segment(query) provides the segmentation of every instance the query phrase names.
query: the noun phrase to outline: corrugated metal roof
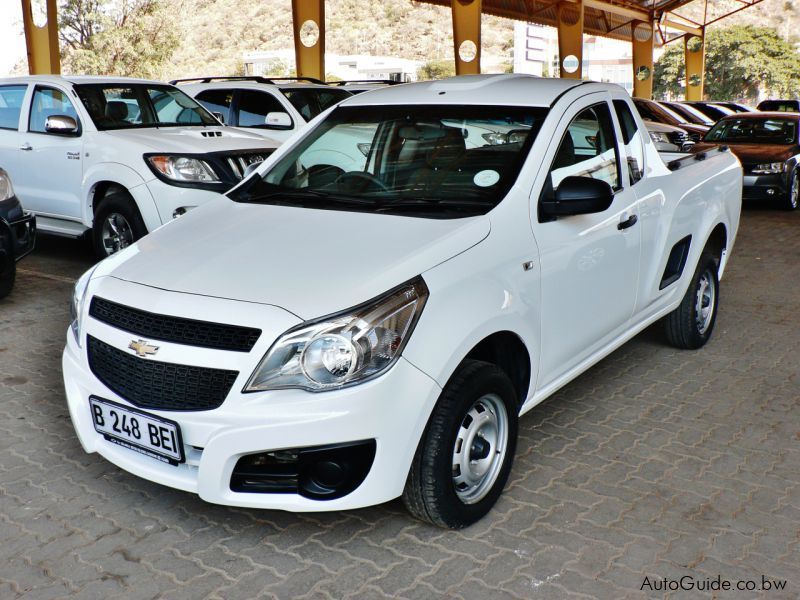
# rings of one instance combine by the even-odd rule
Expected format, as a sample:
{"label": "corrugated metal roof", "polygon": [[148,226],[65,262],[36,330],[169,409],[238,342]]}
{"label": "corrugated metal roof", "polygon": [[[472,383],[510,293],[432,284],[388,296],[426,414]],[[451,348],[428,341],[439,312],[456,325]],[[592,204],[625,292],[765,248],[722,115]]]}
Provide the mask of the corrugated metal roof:
{"label": "corrugated metal roof", "polygon": [[[482,10],[486,14],[549,26],[557,26],[557,0],[482,0]],[[594,7],[586,6],[584,10],[584,33],[592,35],[597,35],[629,41],[631,37],[631,17],[614,14]],[[652,1],[622,0],[615,0],[607,2],[623,9],[633,10],[650,15],[672,11],[693,1],[694,0],[656,0]],[[449,7],[451,6],[451,0],[417,0],[418,2]]]}

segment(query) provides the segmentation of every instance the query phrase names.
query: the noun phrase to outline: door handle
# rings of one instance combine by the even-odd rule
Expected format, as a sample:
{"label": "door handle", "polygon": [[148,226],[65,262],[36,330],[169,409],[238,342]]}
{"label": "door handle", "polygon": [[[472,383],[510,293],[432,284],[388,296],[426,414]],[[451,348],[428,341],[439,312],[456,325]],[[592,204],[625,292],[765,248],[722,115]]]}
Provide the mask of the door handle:
{"label": "door handle", "polygon": [[630,215],[625,221],[621,221],[618,225],[618,230],[624,230],[631,227],[637,223],[638,219],[637,215]]}
{"label": "door handle", "polygon": [[20,146],[20,150],[27,151],[31,151],[34,149],[33,148],[29,143],[25,143]]}

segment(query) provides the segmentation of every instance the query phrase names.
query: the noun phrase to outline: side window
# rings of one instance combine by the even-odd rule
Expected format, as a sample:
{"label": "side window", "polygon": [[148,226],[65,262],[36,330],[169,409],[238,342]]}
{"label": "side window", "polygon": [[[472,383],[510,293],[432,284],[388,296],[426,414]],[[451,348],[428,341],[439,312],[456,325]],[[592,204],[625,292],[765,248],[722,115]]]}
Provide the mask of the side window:
{"label": "side window", "polygon": [[8,129],[17,130],[19,125],[19,119],[24,98],[27,89],[27,85],[13,85],[9,86],[0,86],[0,129]]}
{"label": "side window", "polygon": [[229,122],[229,112],[232,102],[234,90],[213,89],[203,91],[196,95],[196,99],[207,109],[213,113],[219,113],[223,115],[225,123]]}
{"label": "side window", "polygon": [[271,112],[287,112],[279,100],[270,94],[252,90],[242,90],[240,96],[238,112],[238,125],[242,127],[258,127],[267,128],[266,119],[267,114]]}
{"label": "side window", "polygon": [[64,92],[58,89],[37,87],[33,96],[29,118],[29,132],[46,133],[45,123],[48,117],[58,115],[69,116],[78,121],[77,114],[72,103]]}
{"label": "side window", "polygon": [[643,176],[644,160],[644,152],[642,134],[626,101],[622,100],[614,100],[613,103],[622,132],[631,186],[641,180]]}
{"label": "side window", "polygon": [[570,176],[589,177],[605,181],[615,189],[620,189],[619,162],[610,110],[607,103],[600,103],[584,110],[571,122],[562,140],[550,171],[551,181],[553,190],[557,189],[563,179]]}

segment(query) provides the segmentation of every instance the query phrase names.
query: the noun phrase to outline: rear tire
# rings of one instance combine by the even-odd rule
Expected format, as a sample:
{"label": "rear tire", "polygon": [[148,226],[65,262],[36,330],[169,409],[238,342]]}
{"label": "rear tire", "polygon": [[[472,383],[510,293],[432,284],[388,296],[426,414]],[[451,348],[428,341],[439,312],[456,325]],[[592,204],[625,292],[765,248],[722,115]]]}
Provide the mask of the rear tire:
{"label": "rear tire", "polygon": [[443,390],[417,448],[402,496],[403,502],[411,514],[419,519],[441,527],[459,529],[474,523],[488,513],[502,492],[512,465],[517,441],[518,409],[515,390],[507,375],[493,364],[467,359],[460,366]]}
{"label": "rear tire", "polygon": [[105,258],[132,244],[147,234],[147,230],[135,202],[126,191],[112,192],[102,200],[98,209],[95,214],[92,233],[93,246],[95,254],[99,259]]}
{"label": "rear tire", "polygon": [[673,346],[683,349],[699,349],[710,339],[716,320],[719,296],[718,266],[716,261],[708,251],[704,251],[699,261],[688,289],[680,305],[665,318],[665,327],[667,338]]}

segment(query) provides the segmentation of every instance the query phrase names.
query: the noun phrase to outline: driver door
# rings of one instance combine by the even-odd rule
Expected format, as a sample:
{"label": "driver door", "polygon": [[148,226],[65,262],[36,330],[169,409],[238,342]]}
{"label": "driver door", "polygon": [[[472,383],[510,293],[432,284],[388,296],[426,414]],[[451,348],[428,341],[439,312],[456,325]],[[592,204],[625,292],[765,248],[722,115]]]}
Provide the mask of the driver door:
{"label": "driver door", "polygon": [[[81,192],[83,169],[83,139],[81,135],[81,125],[74,106],[65,91],[53,87],[37,85],[31,97],[27,126],[23,126],[20,136],[21,143],[18,152],[18,165],[12,182],[25,208],[42,215],[79,220],[82,216]],[[77,131],[69,134],[47,132],[46,125],[47,117],[61,115],[72,117],[78,125]]]}
{"label": "driver door", "polygon": [[628,184],[627,167],[620,159],[616,125],[604,93],[575,103],[566,113],[548,152],[550,158],[543,194],[553,194],[563,179],[570,176],[588,177],[608,182],[615,192],[612,204],[604,212],[551,218],[542,213],[541,197],[532,198],[534,235],[539,248],[541,267],[541,388],[551,384],[601,348],[624,330],[633,314],[639,272],[640,230],[635,225],[638,218],[635,195]]}

